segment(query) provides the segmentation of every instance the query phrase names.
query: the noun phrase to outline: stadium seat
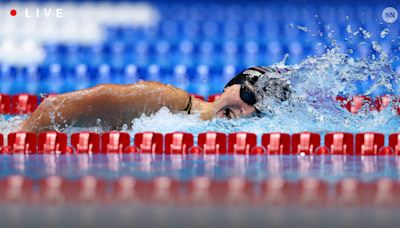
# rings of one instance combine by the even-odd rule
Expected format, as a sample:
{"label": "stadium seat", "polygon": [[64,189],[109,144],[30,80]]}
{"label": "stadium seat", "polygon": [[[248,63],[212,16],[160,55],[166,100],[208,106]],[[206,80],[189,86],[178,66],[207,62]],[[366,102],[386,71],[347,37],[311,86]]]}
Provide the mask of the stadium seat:
{"label": "stadium seat", "polygon": [[320,135],[316,133],[304,132],[303,133],[299,133],[295,134],[292,135],[292,154],[297,155],[314,155],[316,151],[316,150],[320,145],[321,139]]}
{"label": "stadium seat", "polygon": [[138,133],[135,135],[134,142],[135,146],[138,148],[140,153],[155,153],[162,154],[163,152],[163,135],[160,133],[149,132],[145,132],[143,133]]}
{"label": "stadium seat", "polygon": [[325,135],[325,146],[329,149],[331,154],[344,155],[354,155],[354,138],[353,134],[349,133],[340,132],[337,132],[333,133],[329,133]]}
{"label": "stadium seat", "polygon": [[378,155],[379,151],[380,151],[381,147],[383,147],[385,142],[384,137],[384,135],[380,133],[360,133],[356,135],[356,155]]}
{"label": "stadium seat", "polygon": [[35,133],[27,132],[17,132],[15,133],[10,133],[8,136],[8,144],[7,146],[3,146],[1,150],[1,153],[22,153],[31,154],[36,153],[37,149],[36,147],[37,143],[37,136]]}
{"label": "stadium seat", "polygon": [[42,179],[39,182],[39,199],[41,203],[60,204],[66,203],[65,202],[67,195],[67,186],[66,182],[62,177],[58,176],[49,176]]}
{"label": "stadium seat", "polygon": [[10,97],[11,99],[10,95],[5,94],[1,94],[0,92],[0,114],[6,114],[10,113],[11,109],[10,111]]}
{"label": "stadium seat", "polygon": [[32,192],[33,184],[32,180],[28,178],[21,175],[12,175],[0,180],[0,201],[7,202],[17,203],[29,202],[30,198]]}
{"label": "stadium seat", "polygon": [[190,133],[178,132],[174,132],[176,133],[169,133],[165,135],[165,149],[164,153],[167,154],[188,154],[189,150],[193,145],[193,135]]}
{"label": "stadium seat", "polygon": [[237,133],[233,133],[229,134],[229,137],[228,142],[229,142],[228,151],[229,154],[251,154],[253,149],[257,144],[257,138],[256,134],[252,133],[243,132],[239,132]]}
{"label": "stadium seat", "polygon": [[23,93],[21,94],[13,95],[12,100],[12,114],[29,114],[33,112],[36,108],[38,104],[38,98],[36,95]]}
{"label": "stadium seat", "polygon": [[222,94],[214,94],[209,96],[208,97],[208,102],[212,102],[218,99],[221,95]]}
{"label": "stadium seat", "polygon": [[67,146],[67,134],[53,131],[54,132],[43,132],[38,135],[38,151],[41,152],[48,154],[57,154],[72,153],[74,152],[72,148]]}
{"label": "stadium seat", "polygon": [[40,103],[42,103],[45,98],[57,96],[59,94],[55,93],[48,93],[50,94],[45,94],[43,98],[42,96],[40,99]]}
{"label": "stadium seat", "polygon": [[208,132],[204,133],[200,133],[198,136],[198,145],[202,150],[203,154],[226,154],[226,142],[227,138],[225,134],[224,133],[212,132]]}
{"label": "stadium seat", "polygon": [[128,148],[130,145],[130,137],[129,133],[123,132],[106,132],[108,133],[103,133],[101,136],[101,145],[102,145],[101,149],[102,153],[121,153],[126,152]]}
{"label": "stadium seat", "polygon": [[278,154],[281,155],[289,155],[290,153],[290,136],[289,134],[279,133],[267,133],[262,135],[262,146],[266,149],[266,153],[270,155]]}
{"label": "stadium seat", "polygon": [[96,133],[86,132],[79,132],[77,133],[73,133],[71,136],[71,145],[76,149],[76,153],[80,154],[81,153],[89,154],[94,153],[98,153],[100,150],[100,135]]}
{"label": "stadium seat", "polygon": [[191,93],[188,95],[190,95],[196,98],[200,99],[204,101],[204,97],[200,95]]}

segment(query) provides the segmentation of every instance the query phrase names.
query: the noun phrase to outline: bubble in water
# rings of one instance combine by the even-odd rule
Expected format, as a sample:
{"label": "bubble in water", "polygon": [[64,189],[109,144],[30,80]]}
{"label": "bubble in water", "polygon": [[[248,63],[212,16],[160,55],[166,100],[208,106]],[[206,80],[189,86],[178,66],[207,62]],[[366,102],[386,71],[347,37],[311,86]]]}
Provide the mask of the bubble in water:
{"label": "bubble in water", "polygon": [[206,83],[208,81],[205,80],[202,82]]}
{"label": "bubble in water", "polygon": [[348,33],[352,33],[351,28],[351,26],[349,24],[347,27],[347,31]]}
{"label": "bubble in water", "polygon": [[327,29],[330,29],[331,27],[331,25],[325,25],[326,30]]}
{"label": "bubble in water", "polygon": [[374,60],[376,59],[376,57],[373,53],[371,58]]}
{"label": "bubble in water", "polygon": [[297,28],[297,29],[302,30],[306,32],[308,31],[308,28],[307,27],[303,27],[298,25]]}
{"label": "bubble in water", "polygon": [[359,31],[357,31],[352,34],[355,36],[359,34]]}
{"label": "bubble in water", "polygon": [[386,28],[383,30],[382,30],[380,34],[381,38],[385,38],[386,35],[389,34],[390,30]]}
{"label": "bubble in water", "polygon": [[101,119],[97,119],[96,121],[96,125],[99,126],[101,126]]}
{"label": "bubble in water", "polygon": [[349,18],[349,16],[346,16],[346,20],[350,19]]}
{"label": "bubble in water", "polygon": [[381,21],[380,23],[381,27],[383,24]]}
{"label": "bubble in water", "polygon": [[350,42],[351,45],[353,45],[353,42]]}
{"label": "bubble in water", "polygon": [[394,44],[395,42],[395,40],[390,41]]}
{"label": "bubble in water", "polygon": [[319,46],[323,45],[319,42],[316,44]]}
{"label": "bubble in water", "polygon": [[349,53],[353,53],[353,50],[351,49],[348,50]]}
{"label": "bubble in water", "polygon": [[123,132],[124,131],[127,131],[128,129],[128,125],[126,124],[125,123],[122,127]]}
{"label": "bubble in water", "polygon": [[293,23],[290,23],[290,27],[294,28],[293,27]]}
{"label": "bubble in water", "polygon": [[347,38],[343,39],[346,41],[347,41]]}
{"label": "bubble in water", "polygon": [[318,18],[318,15],[315,15],[315,18]]}
{"label": "bubble in water", "polygon": [[361,42],[361,43],[356,46],[359,47],[366,44],[365,42]]}

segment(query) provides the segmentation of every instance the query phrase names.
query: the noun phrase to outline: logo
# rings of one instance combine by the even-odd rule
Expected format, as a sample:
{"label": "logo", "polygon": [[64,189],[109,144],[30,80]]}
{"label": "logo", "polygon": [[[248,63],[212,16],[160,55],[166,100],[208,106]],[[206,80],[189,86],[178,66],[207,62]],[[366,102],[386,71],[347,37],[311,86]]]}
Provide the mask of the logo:
{"label": "logo", "polygon": [[382,17],[385,22],[389,23],[393,23],[397,20],[398,16],[398,13],[396,9],[392,7],[388,7],[384,9],[382,13]]}
{"label": "logo", "polygon": [[[29,18],[33,16],[34,17],[40,17],[42,14],[42,17],[47,17],[47,18],[51,16],[51,15],[55,15],[55,17],[62,18],[62,9],[59,9],[53,10],[53,14],[52,12],[52,9],[43,9],[43,12],[42,12],[38,9],[36,9],[36,14],[29,12],[29,10],[27,9],[25,9],[25,17]],[[16,16],[17,15],[17,11],[14,9],[13,8],[10,12],[11,17],[12,16]]]}

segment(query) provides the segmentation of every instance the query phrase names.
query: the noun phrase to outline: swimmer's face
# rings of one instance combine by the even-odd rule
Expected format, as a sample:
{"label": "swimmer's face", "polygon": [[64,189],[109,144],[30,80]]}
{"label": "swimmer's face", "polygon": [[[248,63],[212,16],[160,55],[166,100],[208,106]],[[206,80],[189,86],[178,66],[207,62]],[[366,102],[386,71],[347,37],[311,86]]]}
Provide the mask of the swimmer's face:
{"label": "swimmer's face", "polygon": [[241,85],[238,84],[227,87],[218,99],[214,103],[214,117],[233,119],[235,119],[250,115],[256,111],[254,107],[245,103],[240,97],[240,89]]}

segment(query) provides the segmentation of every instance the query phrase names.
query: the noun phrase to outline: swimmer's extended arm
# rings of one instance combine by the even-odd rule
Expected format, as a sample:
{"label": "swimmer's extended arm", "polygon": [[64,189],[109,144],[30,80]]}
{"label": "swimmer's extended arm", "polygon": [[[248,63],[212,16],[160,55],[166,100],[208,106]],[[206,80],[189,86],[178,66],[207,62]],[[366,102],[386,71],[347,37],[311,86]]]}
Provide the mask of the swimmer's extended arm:
{"label": "swimmer's extended arm", "polygon": [[143,114],[149,115],[156,112],[162,107],[168,107],[173,114],[183,110],[187,107],[189,100],[189,96],[187,92],[169,85],[156,82],[148,82],[142,81],[134,84],[126,85],[103,84],[87,89],[76,91],[47,98],[39,106],[21,126],[21,131],[40,132],[54,130],[54,124],[60,128],[64,128],[68,126],[83,127],[98,126],[97,120],[101,119],[101,126],[107,126],[120,127],[125,124],[130,125],[132,119],[139,117]]}

